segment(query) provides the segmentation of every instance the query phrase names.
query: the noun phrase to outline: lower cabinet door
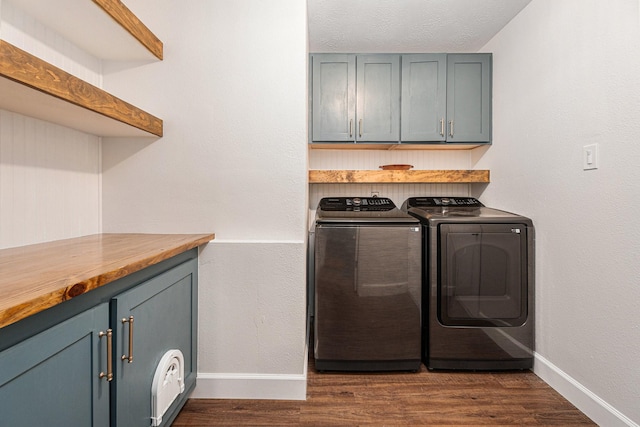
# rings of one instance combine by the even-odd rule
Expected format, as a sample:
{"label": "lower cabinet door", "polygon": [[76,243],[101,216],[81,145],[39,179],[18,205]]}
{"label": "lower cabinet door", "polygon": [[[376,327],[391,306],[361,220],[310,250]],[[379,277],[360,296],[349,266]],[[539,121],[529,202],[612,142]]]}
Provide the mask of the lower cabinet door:
{"label": "lower cabinet door", "polygon": [[109,319],[109,306],[105,303],[60,323],[0,353],[0,425],[13,427],[54,426],[76,427],[97,426],[109,427],[109,383],[100,377],[101,372],[107,373],[107,336],[100,338],[100,331],[106,332]]}
{"label": "lower cabinet door", "polygon": [[[197,260],[190,260],[135,287],[113,298],[111,302],[112,324],[117,333],[115,347],[116,371],[112,398],[115,402],[113,416],[118,427],[133,426],[168,425],[186,399],[186,392],[195,384],[196,368],[196,346],[197,288]],[[184,357],[184,375],[185,391],[178,396],[163,415],[161,422],[152,420],[152,389],[155,372],[163,356],[170,350],[180,350]],[[173,375],[170,380],[175,381],[177,377]]]}

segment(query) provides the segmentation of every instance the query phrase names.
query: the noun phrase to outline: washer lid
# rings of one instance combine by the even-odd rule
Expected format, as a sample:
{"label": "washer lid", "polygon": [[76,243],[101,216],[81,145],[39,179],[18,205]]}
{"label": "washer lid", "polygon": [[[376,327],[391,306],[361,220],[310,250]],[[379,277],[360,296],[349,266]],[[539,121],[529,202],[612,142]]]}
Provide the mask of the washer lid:
{"label": "washer lid", "polygon": [[409,213],[425,222],[436,223],[450,222],[467,223],[512,223],[517,222],[531,225],[530,219],[520,215],[500,210],[486,207],[472,208],[446,207],[433,207],[431,208],[409,208]]}
{"label": "washer lid", "polygon": [[517,214],[497,209],[486,207],[475,198],[467,197],[413,197],[408,199],[403,203],[402,210],[410,214],[424,222],[443,222],[506,223],[512,223],[517,222],[531,225],[532,221],[530,219]]}

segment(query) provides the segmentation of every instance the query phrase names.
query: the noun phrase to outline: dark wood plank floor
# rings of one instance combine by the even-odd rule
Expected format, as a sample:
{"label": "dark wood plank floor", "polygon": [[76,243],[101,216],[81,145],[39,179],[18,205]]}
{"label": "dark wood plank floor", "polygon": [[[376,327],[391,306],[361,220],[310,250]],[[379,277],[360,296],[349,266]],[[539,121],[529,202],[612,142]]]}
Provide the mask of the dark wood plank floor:
{"label": "dark wood plank floor", "polygon": [[423,367],[419,373],[317,373],[311,363],[308,375],[307,401],[243,400],[190,399],[172,426],[194,427],[213,426],[285,426],[290,425],[303,426],[411,425],[416,426],[445,425],[494,425],[524,426],[529,425],[595,425],[592,421],[531,372],[430,372]]}

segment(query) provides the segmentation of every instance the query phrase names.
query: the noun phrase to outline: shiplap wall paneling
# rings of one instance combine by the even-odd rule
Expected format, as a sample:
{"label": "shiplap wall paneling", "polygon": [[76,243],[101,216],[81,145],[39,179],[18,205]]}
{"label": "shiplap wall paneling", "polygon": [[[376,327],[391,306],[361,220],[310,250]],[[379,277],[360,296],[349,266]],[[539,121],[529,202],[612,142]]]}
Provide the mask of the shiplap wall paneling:
{"label": "shiplap wall paneling", "polygon": [[0,109],[0,248],[5,248],[96,233],[100,232],[101,199],[100,180],[100,138]]}
{"label": "shiplap wall paneling", "polygon": [[[388,164],[408,164],[414,166],[415,170],[450,169],[469,169],[471,165],[471,151],[466,150],[332,150],[311,150],[309,157],[309,169],[377,170],[380,166]],[[324,197],[341,196],[369,196],[376,194],[380,197],[390,197],[398,207],[409,197],[420,196],[470,196],[470,184],[310,184],[309,209],[315,209],[320,199]]]}
{"label": "shiplap wall paneling", "polygon": [[309,169],[338,169],[375,170],[385,164],[408,164],[413,165],[415,169],[470,169],[471,150],[331,150],[311,150],[309,156]]}

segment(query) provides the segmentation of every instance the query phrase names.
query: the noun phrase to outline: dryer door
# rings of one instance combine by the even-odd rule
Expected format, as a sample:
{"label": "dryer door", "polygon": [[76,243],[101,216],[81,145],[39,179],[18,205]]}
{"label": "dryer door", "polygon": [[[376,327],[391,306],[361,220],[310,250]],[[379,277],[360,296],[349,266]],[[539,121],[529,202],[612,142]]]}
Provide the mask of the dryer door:
{"label": "dryer door", "polygon": [[441,224],[439,231],[439,235],[438,315],[439,321],[444,325],[459,326],[521,326],[527,320],[527,229],[525,225],[517,224]]}

